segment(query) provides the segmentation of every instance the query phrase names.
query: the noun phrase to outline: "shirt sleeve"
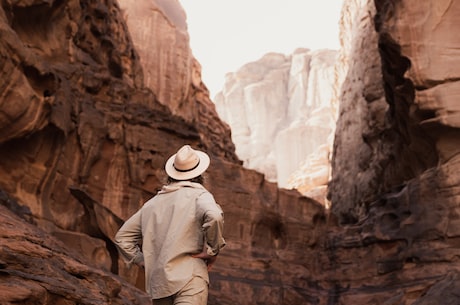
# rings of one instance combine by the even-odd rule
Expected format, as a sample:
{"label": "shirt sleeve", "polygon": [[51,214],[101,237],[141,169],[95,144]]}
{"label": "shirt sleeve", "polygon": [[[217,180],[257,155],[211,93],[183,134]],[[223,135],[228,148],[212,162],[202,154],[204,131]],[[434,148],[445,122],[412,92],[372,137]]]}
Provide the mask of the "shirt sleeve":
{"label": "shirt sleeve", "polygon": [[202,229],[206,238],[207,252],[209,255],[214,256],[218,254],[220,250],[224,247],[226,243],[223,237],[224,218],[224,214],[221,208],[215,201],[213,196],[208,192],[204,192],[206,193],[201,194],[197,199],[198,210],[202,216]]}
{"label": "shirt sleeve", "polygon": [[115,243],[124,261],[130,266],[134,263],[137,264],[141,263],[144,260],[142,252],[139,246],[142,239],[141,218],[141,212],[140,210],[126,221],[123,225],[119,230],[115,236]]}

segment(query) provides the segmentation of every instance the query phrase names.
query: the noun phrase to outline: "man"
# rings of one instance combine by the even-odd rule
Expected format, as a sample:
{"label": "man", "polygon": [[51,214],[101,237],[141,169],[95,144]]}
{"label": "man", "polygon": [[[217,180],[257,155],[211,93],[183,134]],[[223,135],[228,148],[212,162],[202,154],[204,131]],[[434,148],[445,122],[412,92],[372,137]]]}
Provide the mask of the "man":
{"label": "man", "polygon": [[[201,151],[192,149],[189,145],[185,145],[175,154],[168,159],[165,165],[165,170],[168,175],[168,183],[121,227],[114,238],[121,255],[128,264],[135,263],[145,268],[146,288],[155,305],[177,304],[203,305],[207,304],[209,279],[208,272],[214,262],[219,252],[225,245],[225,241],[223,237],[223,212],[210,193],[202,185],[203,180],[202,175],[211,163],[208,155]],[[142,251],[139,249],[142,242]]]}

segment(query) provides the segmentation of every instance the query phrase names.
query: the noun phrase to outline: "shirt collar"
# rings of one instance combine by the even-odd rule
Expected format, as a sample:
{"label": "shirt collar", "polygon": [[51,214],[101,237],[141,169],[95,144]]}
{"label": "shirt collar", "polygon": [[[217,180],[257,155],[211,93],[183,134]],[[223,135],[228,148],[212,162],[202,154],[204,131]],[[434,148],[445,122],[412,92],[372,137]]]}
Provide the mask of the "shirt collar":
{"label": "shirt collar", "polygon": [[163,186],[161,190],[160,189],[159,194],[163,193],[167,193],[172,192],[184,187],[190,187],[195,188],[204,189],[204,188],[201,184],[189,181],[180,181],[172,183]]}

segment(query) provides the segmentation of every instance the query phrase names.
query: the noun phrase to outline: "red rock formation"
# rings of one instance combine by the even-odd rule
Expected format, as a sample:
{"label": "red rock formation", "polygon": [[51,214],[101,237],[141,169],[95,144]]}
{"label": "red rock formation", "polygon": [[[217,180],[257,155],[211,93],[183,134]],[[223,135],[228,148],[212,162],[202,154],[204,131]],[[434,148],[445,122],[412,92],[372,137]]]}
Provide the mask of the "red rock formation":
{"label": "red rock formation", "polygon": [[[30,211],[31,217],[38,227],[59,238],[69,247],[81,252],[85,259],[103,270],[128,275],[135,283],[138,277],[135,270],[125,270],[124,265],[119,263],[111,239],[125,218],[130,215],[161,186],[164,176],[162,168],[165,158],[186,142],[209,151],[213,156],[228,160],[236,161],[227,126],[218,120],[203,84],[199,83],[197,88],[191,82],[188,97],[181,102],[191,105],[188,109],[195,119],[173,115],[168,107],[159,102],[155,92],[144,86],[143,73],[140,62],[116,2],[82,1],[4,1],[0,10],[1,53],[0,136],[0,188]],[[23,302],[33,302],[27,298]],[[8,242],[3,238],[2,245]]]}
{"label": "red rock formation", "polygon": [[[187,97],[182,103],[191,106],[172,114],[167,103],[158,101],[155,92],[144,86],[143,73],[137,53],[132,44],[116,2],[73,1],[67,2],[5,2],[0,11],[2,70],[1,118],[0,188],[23,207],[18,211],[29,211],[31,222],[49,234],[39,233],[53,241],[51,235],[62,240],[66,246],[80,253],[82,263],[99,269],[106,274],[110,272],[121,275],[132,283],[142,288],[142,275],[136,270],[127,270],[118,259],[111,239],[121,223],[160,187],[164,178],[163,165],[165,158],[186,142],[207,150],[213,157],[213,168],[209,175],[214,183],[210,186],[227,212],[227,235],[234,243],[221,258],[224,270],[236,271],[229,262],[242,255],[239,247],[263,254],[265,246],[271,246],[274,238],[281,243],[283,227],[278,209],[286,209],[285,203],[280,206],[279,192],[274,185],[266,184],[262,175],[242,170],[234,154],[227,126],[218,120],[203,84],[192,79]],[[22,281],[31,281],[26,275],[11,279],[16,261],[12,259],[11,252],[20,251],[16,246],[8,250],[9,237],[6,233],[1,239],[0,257],[3,261],[1,283],[17,290]],[[91,300],[84,300],[65,283],[65,288],[58,292],[47,286],[41,295],[57,294],[56,299],[67,298],[72,303],[91,304]],[[1,302],[34,303],[37,297],[35,289],[27,293],[14,295],[0,295]],[[236,270],[241,276],[216,272],[221,277],[216,282],[217,287],[236,282],[249,274],[246,267]],[[24,261],[35,255],[33,242],[26,238],[22,227],[32,228],[25,223],[17,222],[18,234],[24,236]],[[280,196],[288,202],[291,195],[299,206],[305,200],[294,194]],[[114,293],[105,297],[115,303],[123,295]],[[256,271],[260,264],[259,259],[254,259],[250,270]],[[250,282],[235,286],[252,290]],[[46,263],[60,269],[64,268],[52,260]],[[225,298],[225,294],[217,296],[213,289],[214,300]],[[43,303],[52,304],[55,299],[45,298]],[[38,271],[29,269],[31,279]],[[269,216],[264,215],[264,206],[268,206]],[[251,228],[252,221],[257,221],[257,229]],[[96,273],[88,282],[98,281]],[[73,258],[71,250],[62,254]],[[322,213],[321,209],[316,206],[315,211]],[[297,218],[296,224],[304,220]]]}
{"label": "red rock formation", "polygon": [[[19,209],[12,199],[1,193],[0,198],[0,240],[0,304],[7,304],[147,304],[151,304],[144,292],[135,288],[113,274],[89,263],[80,253],[70,250],[63,244],[35,226],[20,218],[2,205],[6,205],[11,209]],[[73,239],[78,239],[76,232]]]}
{"label": "red rock formation", "polygon": [[136,51],[139,55],[139,61],[143,68],[144,76],[143,85],[153,91],[161,104],[166,105],[173,114],[181,117],[196,128],[199,132],[200,138],[207,150],[218,156],[224,156],[227,160],[238,161],[234,151],[234,146],[231,141],[229,127],[218,118],[214,106],[209,97],[209,92],[201,80],[201,66],[193,56],[189,46],[189,39],[184,12],[178,1],[162,0],[153,1],[145,0],[119,0],[120,6],[123,12]]}
{"label": "red rock formation", "polygon": [[333,163],[333,177],[329,191],[334,213],[339,216],[340,222],[349,224],[330,243],[337,269],[335,281],[338,285],[337,302],[347,304],[458,304],[460,300],[454,291],[460,287],[458,251],[458,204],[460,135],[457,112],[451,101],[458,91],[458,73],[451,69],[460,59],[457,51],[460,40],[447,29],[458,22],[456,18],[460,12],[460,3],[453,1],[424,1],[423,5],[415,1],[387,1],[366,1],[348,1],[344,9],[344,18],[349,18],[348,31],[353,38],[349,47],[350,63],[342,90],[340,117],[338,122]]}

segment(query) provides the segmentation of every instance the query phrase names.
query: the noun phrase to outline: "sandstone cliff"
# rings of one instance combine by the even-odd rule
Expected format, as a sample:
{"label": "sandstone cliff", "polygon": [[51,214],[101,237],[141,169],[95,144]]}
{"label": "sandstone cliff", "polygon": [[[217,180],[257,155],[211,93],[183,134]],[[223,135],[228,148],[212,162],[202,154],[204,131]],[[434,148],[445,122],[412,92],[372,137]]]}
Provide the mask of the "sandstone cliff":
{"label": "sandstone cliff", "polygon": [[[26,219],[22,220],[2,209],[3,230],[0,240],[0,300],[2,304],[95,304],[108,303],[145,304],[145,295],[127,282],[143,289],[143,273],[136,269],[127,270],[119,258],[111,239],[124,220],[132,215],[164,182],[163,164],[166,158],[185,142],[208,151],[213,159],[209,186],[226,212],[226,238],[232,241],[220,259],[222,267],[216,267],[210,302],[216,304],[232,303],[258,297],[254,286],[270,290],[273,284],[262,280],[265,255],[273,256],[264,250],[275,245],[285,247],[283,214],[293,214],[293,226],[311,227],[311,221],[303,221],[324,213],[314,201],[302,198],[296,193],[287,193],[264,181],[262,174],[242,169],[235,155],[229,128],[219,120],[200,76],[199,65],[191,55],[180,7],[171,2],[135,2],[144,10],[138,11],[126,2],[72,1],[3,1],[0,11],[1,52],[0,139],[0,184],[3,204]],[[147,23],[157,36],[150,38],[157,42],[154,57],[150,58],[141,46],[149,27],[135,27],[131,21],[149,19]],[[232,294],[235,289],[247,289],[248,296]],[[293,240],[303,240],[302,234],[294,234]],[[249,259],[240,265],[242,254]]]}
{"label": "sandstone cliff", "polygon": [[[30,213],[29,220],[43,231],[60,239],[69,247],[80,254],[88,265],[129,278],[133,283],[137,282],[137,270],[126,270],[119,260],[111,239],[125,218],[133,213],[162,183],[164,176],[162,169],[165,157],[173,152],[185,142],[209,151],[216,158],[237,162],[229,135],[230,129],[218,119],[204,86],[201,82],[188,45],[188,36],[184,28],[169,22],[168,7],[156,6],[153,15],[159,19],[151,23],[151,28],[159,29],[158,42],[176,31],[179,48],[164,43],[163,48],[175,50],[173,59],[188,61],[188,65],[179,64],[180,71],[171,67],[168,73],[182,79],[181,92],[163,87],[163,83],[155,87],[144,72],[142,54],[136,48],[120,8],[115,1],[37,1],[2,1],[0,12],[1,52],[0,137],[0,189]],[[8,233],[2,236],[2,274],[9,274],[27,281],[45,282],[47,278],[40,278],[26,265],[9,261],[19,245],[25,254],[35,258],[34,244],[25,239],[24,245],[10,244]],[[42,290],[44,303],[64,302],[92,304],[70,290],[60,293],[47,289]],[[34,291],[27,293],[2,296],[0,303],[13,302],[33,303],[36,297]],[[171,53],[163,52],[163,56],[148,65],[148,71],[156,76],[161,75],[165,68],[161,66]],[[1,276],[2,287],[20,287],[20,283],[13,284],[9,276]],[[116,303],[121,295],[118,288],[103,297]],[[37,265],[50,266],[55,262],[46,256],[37,260]],[[90,279],[76,273],[80,281],[97,279],[97,271]],[[174,93],[174,97],[164,97],[163,91]],[[177,14],[182,13],[184,25],[184,13],[176,3]],[[138,287],[142,287],[142,276],[139,276]],[[72,252],[60,251],[65,255]]]}
{"label": "sandstone cliff", "polygon": [[[458,145],[457,140],[456,108],[452,102],[458,92],[457,73],[451,69],[460,59],[454,46],[459,44],[458,36],[452,34],[446,29],[454,23],[452,18],[458,11],[458,6],[454,1],[426,2],[421,6],[411,1],[396,2],[385,1],[377,3],[375,23],[355,23],[344,30],[343,39],[352,42],[341,50],[353,65],[349,66],[342,89],[340,112],[335,143],[333,165],[334,171],[330,191],[332,201],[341,203],[332,207],[336,212],[352,219],[359,218],[360,213],[381,194],[390,193],[428,172],[441,170],[443,165],[454,164]],[[362,1],[351,1],[343,16],[350,18],[372,18],[367,11],[361,11],[361,17],[354,7],[363,6]],[[358,44],[372,46],[358,52],[354,49]]]}
{"label": "sandstone cliff", "polygon": [[[337,238],[334,244],[363,260],[360,266],[354,266],[354,270],[375,270],[358,276],[369,281],[369,287],[375,287],[375,294],[365,299],[342,295],[340,299],[345,303],[352,299],[367,304],[458,304],[460,299],[453,291],[459,288],[459,261],[454,253],[458,252],[459,224],[458,220],[460,135],[457,106],[452,102],[459,93],[458,71],[452,69],[460,60],[460,38],[448,29],[459,22],[456,17],[460,12],[460,3],[455,1],[374,1],[357,1],[345,1],[342,16],[342,48],[340,58],[347,58],[343,85],[340,95],[340,109],[334,145],[332,181],[329,186],[329,196],[332,203],[332,210],[342,224],[350,224]],[[343,289],[349,294],[354,289],[353,284]],[[351,231],[357,234],[354,238],[347,236]],[[371,266],[365,257],[373,257]],[[339,274],[346,273],[341,264]]]}
{"label": "sandstone cliff", "polygon": [[337,101],[334,96],[336,51],[328,50],[318,50],[298,49],[291,55],[271,53],[266,55],[257,61],[246,64],[237,71],[227,74],[223,90],[217,94],[215,101],[218,113],[222,119],[228,123],[232,130],[232,139],[236,147],[236,152],[245,167],[264,173],[267,180],[278,183],[279,187],[301,189],[305,193],[319,186],[326,186],[330,173],[329,158],[335,126],[337,107]]}
{"label": "sandstone cliff", "polygon": [[[342,19],[344,48],[339,58],[348,64],[343,70],[344,86],[340,92],[341,106],[334,145],[333,174],[329,194],[332,201],[332,214],[316,201],[267,182],[262,174],[243,168],[235,154],[228,126],[220,121],[199,76],[199,68],[188,47],[182,12],[175,1],[136,1],[136,6],[152,8],[138,12],[127,2],[101,1],[3,0],[0,9],[0,189],[0,295],[0,304],[150,304],[142,290],[143,273],[136,269],[127,270],[119,259],[112,242],[115,231],[164,182],[163,165],[165,158],[186,142],[211,152],[212,165],[207,177],[208,186],[225,211],[227,248],[222,252],[211,275],[210,304],[414,304],[458,304],[460,283],[458,201],[459,174],[457,109],[454,103],[458,90],[455,66],[459,42],[451,28],[457,21],[460,5],[452,1],[384,1],[346,0]],[[153,59],[141,49],[146,36],[145,24],[136,30],[133,22],[148,17],[153,34]]]}

